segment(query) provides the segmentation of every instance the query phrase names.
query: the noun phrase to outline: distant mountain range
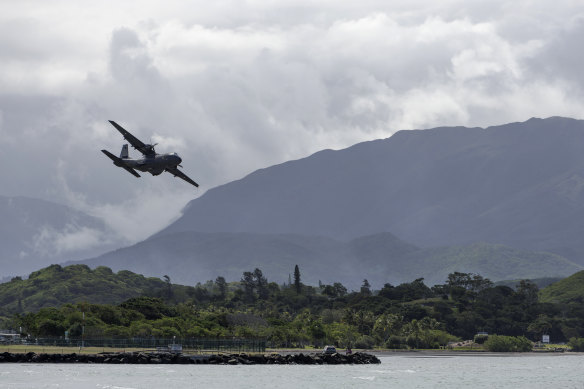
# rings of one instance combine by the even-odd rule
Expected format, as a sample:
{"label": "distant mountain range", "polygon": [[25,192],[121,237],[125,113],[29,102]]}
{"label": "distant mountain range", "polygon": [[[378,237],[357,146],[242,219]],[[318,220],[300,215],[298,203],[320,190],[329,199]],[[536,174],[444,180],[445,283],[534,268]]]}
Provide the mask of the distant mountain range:
{"label": "distant mountain range", "polygon": [[24,197],[10,197],[0,196],[0,280],[13,275],[24,275],[47,265],[75,259],[92,257],[120,246],[124,243],[99,219],[65,206],[47,201]]}
{"label": "distant mountain range", "polygon": [[351,289],[358,290],[363,280],[367,278],[374,288],[381,288],[387,281],[395,285],[422,277],[428,285],[445,283],[449,273],[456,271],[477,273],[493,280],[529,278],[538,278],[548,276],[568,276],[584,268],[557,255],[548,253],[519,250],[504,246],[480,243],[472,245],[422,249],[402,241],[389,233],[382,233],[359,238],[346,242],[324,237],[282,234],[222,233],[179,232],[160,235],[130,247],[114,251],[81,263],[94,267],[104,265],[116,271],[124,269],[151,276],[169,275],[174,282],[190,285],[223,276],[228,280],[239,280],[244,272],[260,268],[270,281],[287,282],[297,263],[300,268],[302,282],[315,286],[320,281],[326,284],[341,282]]}
{"label": "distant mountain range", "polygon": [[479,242],[502,244],[522,249],[552,252],[584,265],[584,131],[584,121],[557,117],[485,128],[448,127],[421,131],[401,131],[386,139],[360,143],[343,150],[325,150],[306,158],[255,171],[244,178],[212,189],[188,204],[182,217],[162,231],[157,236],[184,231],[207,232],[289,233],[348,240],[381,232],[389,232],[407,241],[423,247],[467,245]]}

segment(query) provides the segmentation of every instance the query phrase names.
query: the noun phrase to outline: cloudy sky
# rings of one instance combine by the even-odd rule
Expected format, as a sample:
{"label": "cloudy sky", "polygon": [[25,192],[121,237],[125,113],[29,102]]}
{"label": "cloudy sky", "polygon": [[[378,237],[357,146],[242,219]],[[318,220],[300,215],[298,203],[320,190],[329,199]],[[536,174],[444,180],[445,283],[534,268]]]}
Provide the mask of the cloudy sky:
{"label": "cloudy sky", "polygon": [[[446,125],[486,126],[556,115],[582,118],[584,114],[584,74],[582,70],[584,31],[584,4],[581,0],[529,1],[412,0],[312,1],[301,0],[201,1],[135,1],[0,0],[0,195],[22,195],[56,201],[104,218],[129,241],[141,240],[176,218],[187,202],[212,187],[243,177],[255,169],[302,157],[324,148],[343,148],[361,141],[390,137],[396,130],[429,128]],[[177,152],[181,155],[185,172],[202,185],[199,190],[169,175],[137,179],[113,165],[100,151],[104,147],[118,155],[123,139],[106,120],[115,120],[142,140],[158,142],[157,152]]]}

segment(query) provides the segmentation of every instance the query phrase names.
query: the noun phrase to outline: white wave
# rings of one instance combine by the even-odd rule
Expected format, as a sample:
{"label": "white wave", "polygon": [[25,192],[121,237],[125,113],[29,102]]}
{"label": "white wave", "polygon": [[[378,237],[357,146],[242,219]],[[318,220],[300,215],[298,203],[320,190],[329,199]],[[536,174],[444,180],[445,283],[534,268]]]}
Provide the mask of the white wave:
{"label": "white wave", "polygon": [[354,379],[358,379],[372,381],[377,377],[373,376],[362,376],[360,377],[351,377]]}

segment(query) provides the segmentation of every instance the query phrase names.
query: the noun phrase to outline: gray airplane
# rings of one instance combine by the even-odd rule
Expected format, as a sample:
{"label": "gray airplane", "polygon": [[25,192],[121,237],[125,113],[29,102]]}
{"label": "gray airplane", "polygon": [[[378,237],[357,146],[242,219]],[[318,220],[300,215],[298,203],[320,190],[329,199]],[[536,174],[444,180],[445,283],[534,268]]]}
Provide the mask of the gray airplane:
{"label": "gray airplane", "polygon": [[109,122],[115,127],[132,146],[143,154],[143,158],[137,159],[129,158],[128,149],[128,144],[124,144],[119,158],[106,150],[100,150],[111,159],[115,165],[124,169],[136,177],[141,177],[136,171],[148,172],[155,176],[159,175],[165,171],[175,175],[198,188],[198,184],[178,169],[182,160],[176,153],[160,154],[156,153],[154,149],[155,144],[145,144],[115,122],[110,120]]}

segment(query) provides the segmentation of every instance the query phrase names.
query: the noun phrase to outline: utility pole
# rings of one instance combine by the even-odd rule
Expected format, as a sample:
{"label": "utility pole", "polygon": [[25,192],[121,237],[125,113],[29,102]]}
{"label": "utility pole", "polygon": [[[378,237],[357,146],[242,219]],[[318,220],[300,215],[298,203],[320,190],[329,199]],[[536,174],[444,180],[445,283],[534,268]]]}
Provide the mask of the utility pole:
{"label": "utility pole", "polygon": [[83,322],[82,327],[82,339],[81,348],[84,348],[84,340],[85,324],[85,314],[83,310],[82,315]]}

